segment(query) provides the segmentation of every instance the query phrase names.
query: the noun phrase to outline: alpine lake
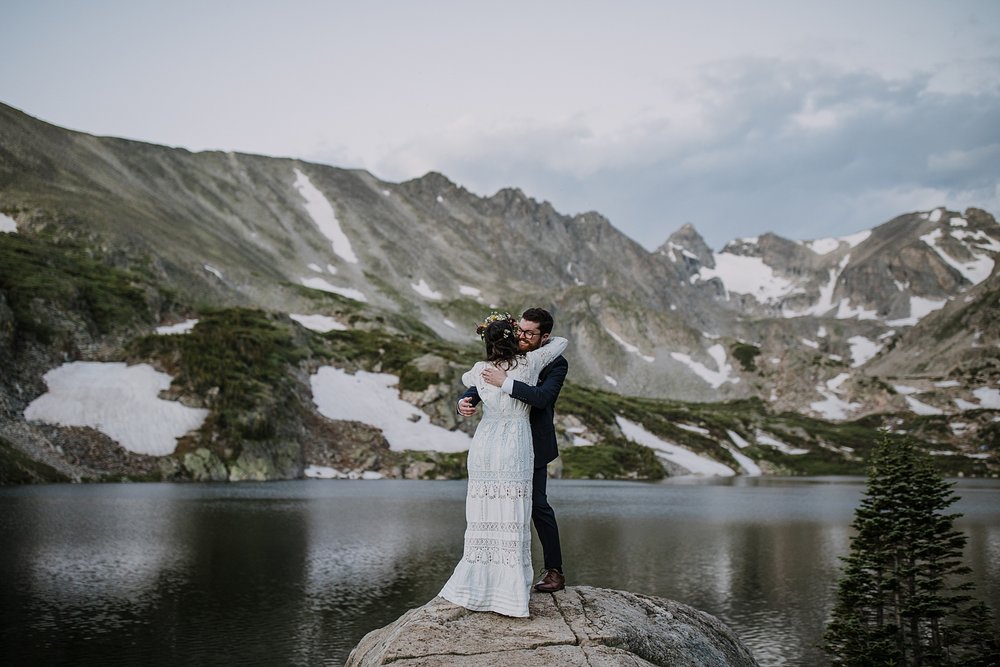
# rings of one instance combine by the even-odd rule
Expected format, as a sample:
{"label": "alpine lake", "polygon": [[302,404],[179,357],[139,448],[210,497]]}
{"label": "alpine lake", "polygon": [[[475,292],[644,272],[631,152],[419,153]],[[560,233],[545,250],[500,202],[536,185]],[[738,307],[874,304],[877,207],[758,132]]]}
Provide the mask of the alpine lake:
{"label": "alpine lake", "polygon": [[[0,488],[0,628],[0,654],[9,665],[250,665],[341,665],[360,637],[435,597],[462,554],[465,481],[310,480],[271,483],[49,485]],[[829,665],[820,645],[843,555],[848,552],[853,514],[864,491],[863,478],[735,478],[719,480],[670,479],[659,483],[550,480],[549,497],[559,520],[568,584],[613,588],[674,599],[715,615],[731,626],[763,665]],[[969,537],[964,555],[979,597],[1000,612],[1000,480],[956,479],[956,527]],[[539,567],[542,553],[536,540],[532,554]]]}

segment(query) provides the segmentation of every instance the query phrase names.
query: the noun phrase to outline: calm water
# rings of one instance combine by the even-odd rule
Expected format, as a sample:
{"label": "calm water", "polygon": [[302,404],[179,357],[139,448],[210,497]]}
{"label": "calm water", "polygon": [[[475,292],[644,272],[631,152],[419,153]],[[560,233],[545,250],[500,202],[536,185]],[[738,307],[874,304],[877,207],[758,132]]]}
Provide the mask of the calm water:
{"label": "calm water", "polygon": [[[250,664],[341,665],[359,637],[434,597],[462,553],[465,482],[317,481],[258,484],[182,485],[158,484],[59,486],[0,488],[0,654],[6,664]],[[570,583],[616,588],[676,599],[716,615],[732,626],[764,665],[814,665],[828,662],[818,646],[841,556],[848,550],[849,524],[863,487],[860,479],[757,479],[712,483],[551,482],[550,498],[558,514]],[[962,481],[956,511],[966,514],[957,524],[970,538],[965,559],[974,568],[978,594],[1000,612],[1000,482]]]}

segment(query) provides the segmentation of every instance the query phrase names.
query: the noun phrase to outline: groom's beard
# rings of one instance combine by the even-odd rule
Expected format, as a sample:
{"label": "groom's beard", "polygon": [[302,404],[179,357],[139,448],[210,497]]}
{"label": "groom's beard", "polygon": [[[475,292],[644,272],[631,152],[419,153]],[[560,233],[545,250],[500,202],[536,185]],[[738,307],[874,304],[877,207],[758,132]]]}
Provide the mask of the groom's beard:
{"label": "groom's beard", "polygon": [[519,352],[524,353],[537,349],[541,345],[533,345],[530,341],[523,339],[519,339]]}

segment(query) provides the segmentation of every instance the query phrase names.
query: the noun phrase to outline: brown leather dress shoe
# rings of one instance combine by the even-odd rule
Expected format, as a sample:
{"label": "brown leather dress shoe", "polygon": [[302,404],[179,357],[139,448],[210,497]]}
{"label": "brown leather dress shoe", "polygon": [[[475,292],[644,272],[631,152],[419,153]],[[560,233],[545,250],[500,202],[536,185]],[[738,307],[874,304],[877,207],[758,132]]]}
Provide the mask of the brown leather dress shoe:
{"label": "brown leather dress shoe", "polygon": [[565,576],[556,569],[548,569],[543,577],[534,586],[535,590],[540,592],[551,593],[565,589]]}

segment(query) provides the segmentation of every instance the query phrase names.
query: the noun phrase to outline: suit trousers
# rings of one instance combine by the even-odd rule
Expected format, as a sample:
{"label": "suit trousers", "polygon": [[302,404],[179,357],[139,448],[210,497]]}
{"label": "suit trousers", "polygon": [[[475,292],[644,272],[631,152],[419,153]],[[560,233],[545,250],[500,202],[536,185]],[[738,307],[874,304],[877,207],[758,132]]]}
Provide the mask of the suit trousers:
{"label": "suit trousers", "polygon": [[532,520],[542,547],[545,569],[562,569],[562,561],[558,527],[554,511],[548,503],[546,494],[547,474],[547,466],[534,467],[532,489]]}

